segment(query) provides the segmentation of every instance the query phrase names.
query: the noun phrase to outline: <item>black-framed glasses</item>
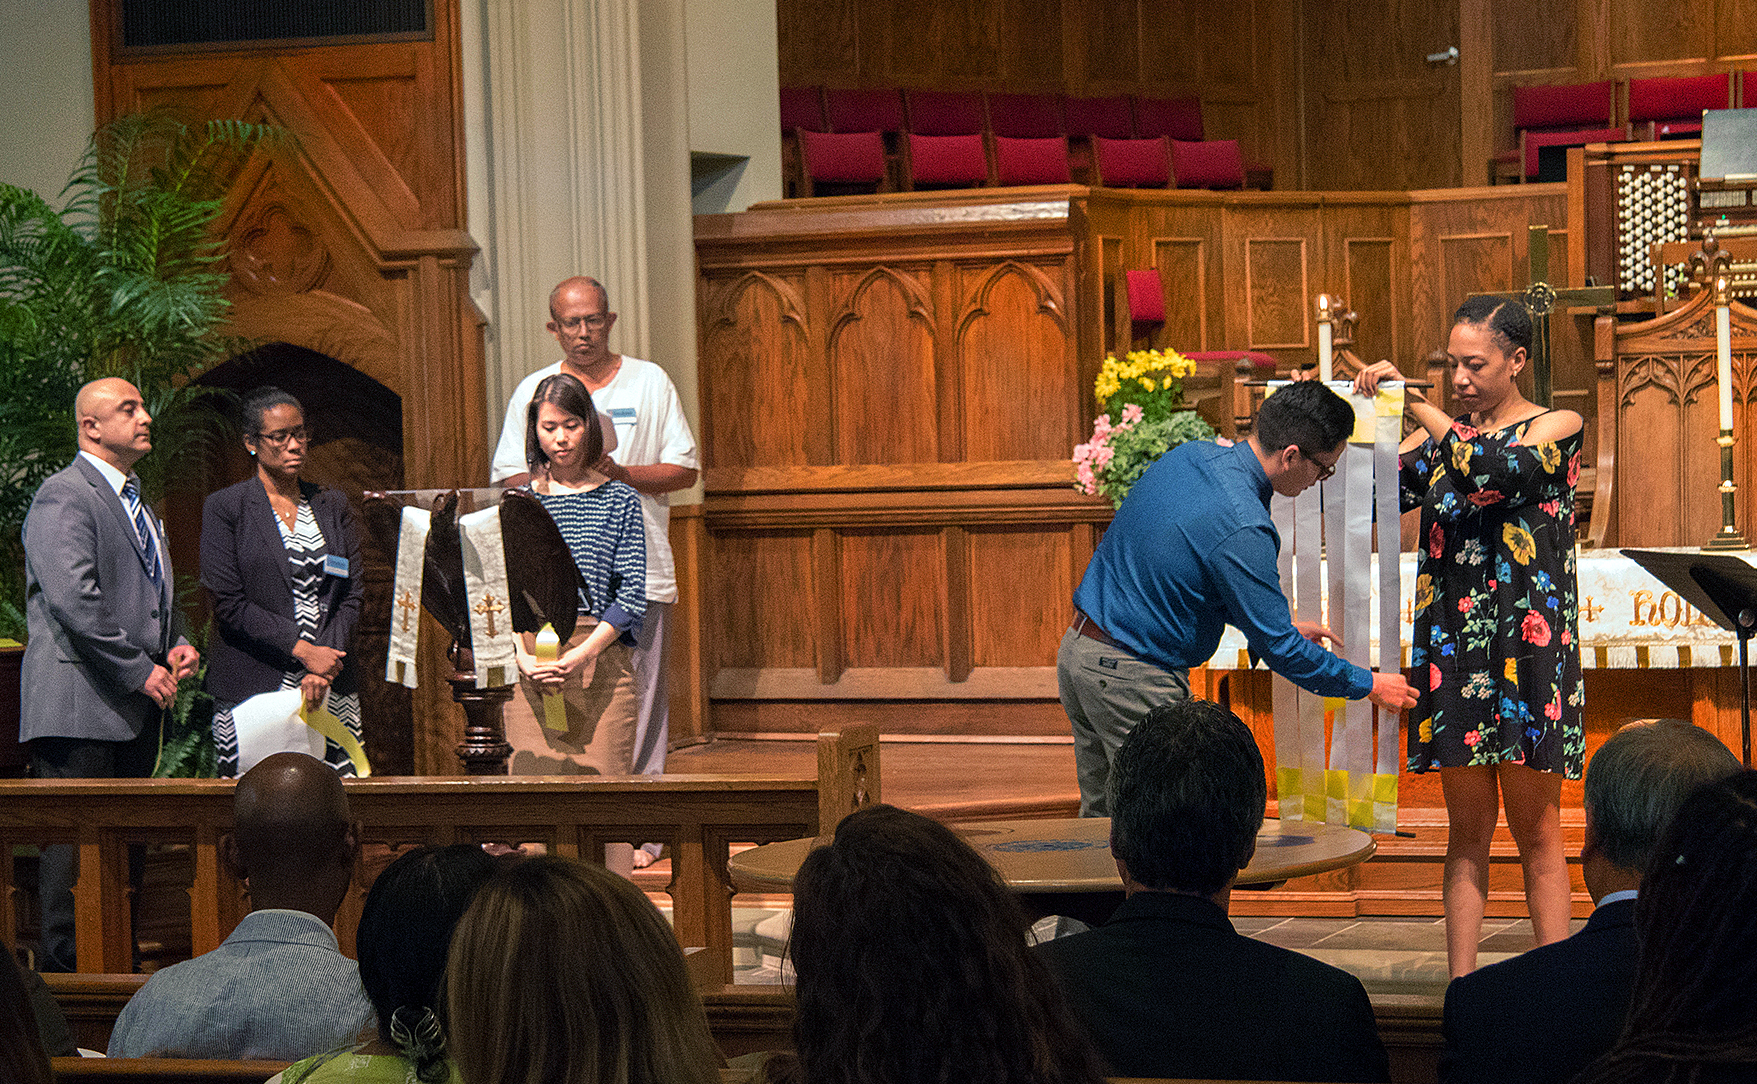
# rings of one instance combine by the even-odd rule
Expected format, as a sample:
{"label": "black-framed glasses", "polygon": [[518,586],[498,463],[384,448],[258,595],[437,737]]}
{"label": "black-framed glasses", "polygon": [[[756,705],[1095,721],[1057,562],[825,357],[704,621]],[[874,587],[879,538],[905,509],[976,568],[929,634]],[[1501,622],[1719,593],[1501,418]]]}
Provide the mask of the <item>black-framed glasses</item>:
{"label": "black-framed glasses", "polygon": [[580,330],[582,326],[587,329],[595,331],[601,330],[607,326],[610,318],[608,313],[595,314],[556,319],[556,323],[565,330],[572,332]]}
{"label": "black-framed glasses", "polygon": [[295,441],[304,444],[308,444],[310,440],[310,435],[306,426],[299,426],[291,428],[257,433],[257,439],[277,447],[284,447]]}
{"label": "black-framed glasses", "polygon": [[1340,455],[1336,462],[1326,465],[1301,447],[1299,453],[1320,470],[1315,481],[1322,482],[1334,476],[1337,470],[1340,460]]}

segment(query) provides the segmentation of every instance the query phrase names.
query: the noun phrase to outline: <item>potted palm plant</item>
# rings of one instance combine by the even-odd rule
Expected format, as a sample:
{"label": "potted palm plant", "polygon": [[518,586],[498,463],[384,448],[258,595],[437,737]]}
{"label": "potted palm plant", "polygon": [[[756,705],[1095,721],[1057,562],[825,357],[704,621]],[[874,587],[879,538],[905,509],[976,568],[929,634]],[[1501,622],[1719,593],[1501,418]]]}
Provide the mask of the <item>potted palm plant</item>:
{"label": "potted palm plant", "polygon": [[[76,455],[73,398],[82,383],[104,376],[124,376],[140,389],[153,419],[154,452],[139,467],[147,501],[159,500],[169,479],[188,477],[209,443],[226,429],[216,391],[194,382],[205,369],[238,351],[240,344],[221,335],[227,317],[223,241],[212,229],[228,188],[248,153],[278,135],[272,127],[235,121],[187,123],[163,111],[123,116],[98,129],[55,207],[36,193],[0,181],[0,639],[24,639],[22,523],[38,485]],[[1,707],[13,724],[0,733],[16,735],[16,700]]]}

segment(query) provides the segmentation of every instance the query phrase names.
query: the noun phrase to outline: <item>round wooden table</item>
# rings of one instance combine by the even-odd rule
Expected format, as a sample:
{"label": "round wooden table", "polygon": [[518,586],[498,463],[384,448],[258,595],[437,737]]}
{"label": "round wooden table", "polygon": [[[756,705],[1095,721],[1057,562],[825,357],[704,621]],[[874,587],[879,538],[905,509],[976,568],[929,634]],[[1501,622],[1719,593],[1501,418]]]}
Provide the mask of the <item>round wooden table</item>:
{"label": "round wooden table", "polygon": [[[1104,921],[1123,898],[1123,888],[1109,849],[1109,818],[1062,818],[977,822],[950,826],[992,864],[1033,915],[1063,914],[1092,923]],[[1258,834],[1255,856],[1238,877],[1238,887],[1267,889],[1293,878],[1347,867],[1368,859],[1377,847],[1369,834],[1356,829],[1319,823],[1267,819]],[[789,892],[795,872],[818,840],[806,838],[759,846],[733,855],[728,866],[735,886],[748,892]]]}

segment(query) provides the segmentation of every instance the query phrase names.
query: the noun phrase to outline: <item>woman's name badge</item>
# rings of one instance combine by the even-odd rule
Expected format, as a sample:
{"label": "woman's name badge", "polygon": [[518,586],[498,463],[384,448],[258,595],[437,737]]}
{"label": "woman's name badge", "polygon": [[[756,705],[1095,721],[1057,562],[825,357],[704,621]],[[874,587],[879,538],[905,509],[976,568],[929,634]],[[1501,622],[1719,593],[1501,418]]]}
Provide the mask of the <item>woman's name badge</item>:
{"label": "woman's name badge", "polygon": [[347,558],[333,554],[326,554],[324,561],[323,570],[325,575],[345,578],[349,578],[349,562]]}

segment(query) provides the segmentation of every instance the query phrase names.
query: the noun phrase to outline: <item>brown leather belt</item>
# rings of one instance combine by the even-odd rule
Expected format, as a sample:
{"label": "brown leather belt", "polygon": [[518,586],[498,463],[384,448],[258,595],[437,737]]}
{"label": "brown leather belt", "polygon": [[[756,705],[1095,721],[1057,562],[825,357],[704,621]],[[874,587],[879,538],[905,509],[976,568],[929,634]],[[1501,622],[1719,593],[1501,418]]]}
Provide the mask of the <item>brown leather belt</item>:
{"label": "brown leather belt", "polygon": [[1115,641],[1084,612],[1076,608],[1076,620],[1074,624],[1074,632],[1108,646],[1114,647],[1118,646]]}

